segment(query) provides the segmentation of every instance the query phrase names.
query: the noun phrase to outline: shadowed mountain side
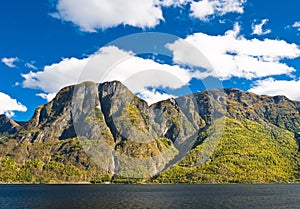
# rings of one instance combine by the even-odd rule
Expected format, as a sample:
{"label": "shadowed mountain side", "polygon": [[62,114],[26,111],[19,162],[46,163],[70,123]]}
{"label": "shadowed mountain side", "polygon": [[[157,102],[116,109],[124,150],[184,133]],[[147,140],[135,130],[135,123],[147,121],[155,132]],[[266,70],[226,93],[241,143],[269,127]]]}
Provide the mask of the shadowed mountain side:
{"label": "shadowed mountain side", "polygon": [[16,122],[12,120],[5,115],[0,115],[0,133],[4,134],[2,135],[7,135],[15,133],[21,128],[19,124]]}
{"label": "shadowed mountain side", "polygon": [[297,143],[300,135],[300,102],[292,101],[283,96],[270,97],[257,95],[235,89],[214,89],[156,103],[150,106],[143,100],[134,95],[128,88],[118,81],[99,84],[88,82],[63,88],[51,102],[37,108],[32,118],[21,126],[5,116],[0,117],[0,177],[1,182],[72,182],[84,181],[101,182],[105,181],[122,182],[137,182],[149,180],[156,182],[278,182],[293,182],[299,180],[299,147]]}

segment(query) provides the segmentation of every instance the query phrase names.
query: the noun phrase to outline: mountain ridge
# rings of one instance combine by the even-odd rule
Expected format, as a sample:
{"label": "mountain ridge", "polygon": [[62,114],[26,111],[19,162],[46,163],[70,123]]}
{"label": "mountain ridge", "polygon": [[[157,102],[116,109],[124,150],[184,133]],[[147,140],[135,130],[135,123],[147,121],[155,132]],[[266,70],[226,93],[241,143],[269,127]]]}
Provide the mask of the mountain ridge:
{"label": "mountain ridge", "polygon": [[[168,99],[150,105],[135,95],[119,81],[113,81],[100,84],[88,82],[66,87],[59,91],[55,98],[48,103],[37,108],[32,118],[27,122],[23,123],[16,129],[11,129],[1,126],[0,149],[0,159],[4,169],[0,170],[0,181],[42,182],[79,181],[86,179],[95,182],[107,181],[122,182],[148,181],[170,183],[174,181],[166,181],[165,172],[174,177],[174,171],[177,176],[176,182],[192,182],[196,183],[207,182],[245,182],[279,182],[296,181],[299,177],[300,102],[290,100],[283,96],[262,96],[232,88],[208,90],[181,97]],[[208,171],[200,170],[207,166],[210,170],[214,163],[210,160],[215,159],[222,161],[222,155],[216,156],[217,151],[227,153],[226,148],[219,150],[222,143],[232,147],[231,141],[235,142],[240,151],[231,148],[233,153],[245,152],[250,161],[259,164],[258,158],[264,159],[268,163],[260,166],[257,172],[259,177],[268,164],[271,168],[270,173],[263,178],[250,178],[246,172],[247,179],[242,178],[242,171],[227,176],[216,173],[223,171],[213,171],[216,175],[204,174],[209,176],[201,180],[199,175]],[[241,151],[248,149],[238,142],[234,141],[244,132],[250,135],[243,141],[252,147],[252,151]],[[232,157],[218,166],[229,165],[238,170],[243,159],[237,160],[231,165]],[[272,162],[272,156],[267,153],[258,154],[264,152],[258,145],[263,142],[263,146],[269,145],[270,151],[275,156]],[[9,162],[15,166],[13,177],[2,174],[13,168],[5,164]],[[261,130],[266,136],[255,138]],[[284,166],[289,169],[289,173],[285,172],[283,168],[277,165]],[[273,168],[278,169],[278,173],[271,172]],[[192,177],[188,178],[179,177],[183,175]],[[283,153],[289,153],[285,158]],[[284,161],[289,162],[285,166]],[[220,175],[219,180],[215,178]],[[236,124],[241,124],[236,128]]]}

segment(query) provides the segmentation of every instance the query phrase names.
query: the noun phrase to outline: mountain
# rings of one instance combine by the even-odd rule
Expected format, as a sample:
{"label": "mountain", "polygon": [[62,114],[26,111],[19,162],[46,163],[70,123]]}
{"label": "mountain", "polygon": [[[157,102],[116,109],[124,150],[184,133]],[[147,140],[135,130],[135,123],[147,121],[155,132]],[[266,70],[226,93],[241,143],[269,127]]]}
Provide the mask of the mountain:
{"label": "mountain", "polygon": [[12,120],[5,115],[0,115],[0,133],[4,134],[2,135],[7,135],[15,133],[20,129],[20,125],[16,122]]}
{"label": "mountain", "polygon": [[283,96],[261,96],[235,89],[214,89],[156,103],[150,106],[143,100],[134,95],[128,88],[118,81],[99,84],[88,82],[63,88],[51,102],[37,108],[32,118],[27,122],[18,124],[5,116],[0,116],[0,182],[7,182],[93,182],[102,182],[106,181],[131,183],[136,182],[174,183],[223,183],[230,182],[247,183],[298,182],[300,162],[299,146],[300,138],[300,102],[292,101]]}

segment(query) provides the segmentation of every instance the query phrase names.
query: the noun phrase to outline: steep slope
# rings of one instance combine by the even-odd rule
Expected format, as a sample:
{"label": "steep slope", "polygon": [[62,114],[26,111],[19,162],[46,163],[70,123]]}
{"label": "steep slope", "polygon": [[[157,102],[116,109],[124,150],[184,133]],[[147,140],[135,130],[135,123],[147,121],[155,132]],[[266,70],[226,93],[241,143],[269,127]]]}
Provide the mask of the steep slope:
{"label": "steep slope", "polygon": [[215,89],[164,101],[148,106],[146,102],[137,97],[118,81],[99,84],[88,82],[62,89],[51,102],[38,108],[31,120],[8,134],[8,129],[3,126],[0,132],[5,133],[0,142],[0,181],[9,182],[21,181],[26,182],[92,181],[97,182],[107,181],[122,182],[132,182],[150,179],[155,182],[291,182],[299,180],[299,154],[300,118],[300,102],[291,101],[282,96],[273,97],[256,95],[235,89]]}
{"label": "steep slope", "polygon": [[[223,118],[226,120],[225,129],[219,132],[219,121],[210,128],[215,129],[214,134],[206,138],[203,143],[188,153],[182,161],[163,173],[153,179],[153,182],[174,183],[257,183],[292,182],[299,181],[299,157],[298,146],[295,140],[292,132],[279,128],[266,126],[256,122],[248,120],[239,121],[229,118]],[[209,160],[203,163],[199,163],[199,160],[205,152],[211,152],[204,147],[208,144],[211,146],[217,144],[216,149],[211,153]],[[218,134],[222,134],[220,141],[215,140]]]}
{"label": "steep slope", "polygon": [[[258,183],[269,182],[288,182],[299,181],[300,164],[299,149],[299,131],[300,125],[299,102],[289,100],[283,96],[277,96],[273,97],[256,95],[235,89],[224,89],[224,93],[219,93],[220,90],[216,90],[210,91],[210,95],[215,98],[214,103],[218,112],[227,112],[222,116],[218,118],[212,126],[209,126],[208,130],[213,130],[210,135],[206,130],[201,133],[198,138],[199,144],[185,156],[183,160],[164,173],[159,175],[152,180],[155,182],[215,182],[219,183],[228,182]],[[203,92],[187,97],[196,97],[198,102]],[[207,161],[200,160],[207,156],[210,156]],[[177,99],[181,101],[185,97]]]}
{"label": "steep slope", "polygon": [[2,133],[4,135],[9,135],[15,133],[20,129],[20,125],[6,116],[7,115],[0,115],[0,133]]}
{"label": "steep slope", "polygon": [[[44,181],[54,180],[69,181],[69,177],[63,167],[71,166],[73,170],[82,171],[73,173],[70,179],[85,179],[95,181],[101,181],[103,175],[110,176],[115,175],[115,179],[119,178],[147,178],[162,170],[165,166],[177,153],[171,142],[167,138],[158,136],[150,127],[148,106],[146,102],[138,98],[119,82],[104,83],[99,85],[91,82],[86,82],[79,85],[67,87],[61,90],[51,102],[38,108],[26,126],[15,134],[1,141],[0,148],[0,156],[5,160],[9,159],[16,163],[15,169],[12,173],[17,173],[26,170],[26,175],[31,176],[32,171],[27,169],[32,162],[38,161],[41,166],[38,174],[33,175],[34,180],[42,179]],[[60,175],[53,179],[49,173],[53,173],[53,167],[48,171],[48,164],[58,164]],[[24,175],[16,176],[11,181],[19,180],[26,181]]]}

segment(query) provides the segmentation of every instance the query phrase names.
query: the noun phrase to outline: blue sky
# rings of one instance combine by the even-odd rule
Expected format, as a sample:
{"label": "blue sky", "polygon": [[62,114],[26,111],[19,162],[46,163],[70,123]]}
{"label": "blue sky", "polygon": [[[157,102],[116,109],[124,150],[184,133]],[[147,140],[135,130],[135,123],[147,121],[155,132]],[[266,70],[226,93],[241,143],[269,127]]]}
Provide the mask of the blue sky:
{"label": "blue sky", "polygon": [[0,7],[0,22],[1,26],[0,41],[0,73],[1,77],[0,88],[0,114],[4,113],[16,120],[28,120],[32,115],[36,107],[52,99],[60,88],[86,80],[93,80],[99,82],[110,80],[121,80],[134,92],[151,103],[165,98],[216,87],[232,87],[260,94],[275,95],[284,95],[294,100],[300,100],[299,88],[300,90],[300,27],[299,2],[295,0],[278,1],[264,0],[199,0],[133,0],[129,1],[119,0],[51,0],[38,1],[4,0]]}

